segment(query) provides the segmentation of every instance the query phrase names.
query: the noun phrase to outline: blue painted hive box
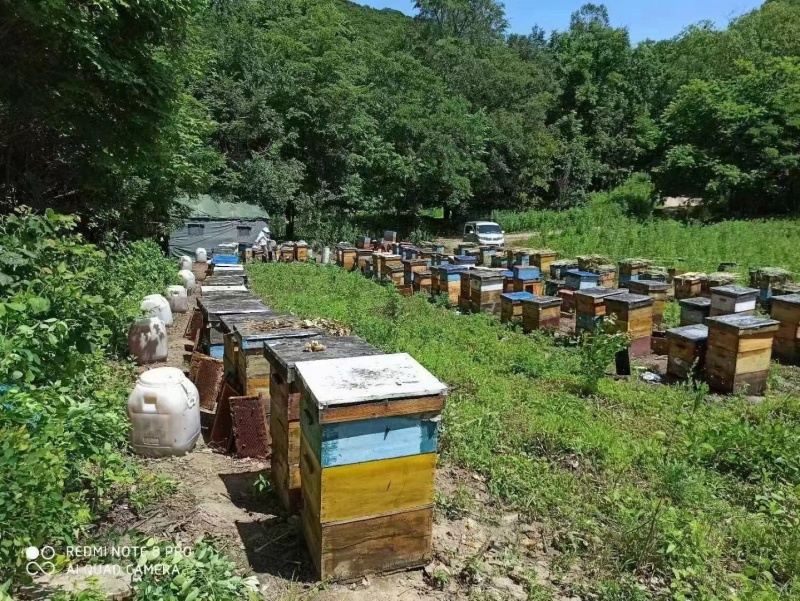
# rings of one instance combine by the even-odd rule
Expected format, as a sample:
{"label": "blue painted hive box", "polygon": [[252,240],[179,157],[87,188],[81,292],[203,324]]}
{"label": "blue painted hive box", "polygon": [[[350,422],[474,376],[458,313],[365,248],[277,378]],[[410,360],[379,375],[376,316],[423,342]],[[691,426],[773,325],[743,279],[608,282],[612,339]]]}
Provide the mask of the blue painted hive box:
{"label": "blue painted hive box", "polygon": [[477,265],[477,257],[466,255],[455,255],[452,259],[454,265]]}
{"label": "blue painted hive box", "polygon": [[515,280],[531,281],[540,279],[541,275],[540,269],[536,267],[530,266],[515,265],[513,268],[513,276]]}
{"label": "blue painted hive box", "polygon": [[234,255],[215,255],[212,259],[212,264],[217,265],[225,265],[238,264],[239,260],[238,256]]}
{"label": "blue painted hive box", "polygon": [[425,565],[431,557],[435,467],[437,459],[438,433],[446,386],[406,353],[296,363],[295,367],[300,383],[300,422],[301,442],[300,465],[302,496],[301,525],[304,538],[319,578],[325,580],[349,580],[363,575]]}
{"label": "blue painted hive box", "polygon": [[587,289],[597,287],[599,282],[600,276],[595,273],[577,270],[567,270],[565,278],[565,284],[568,289],[577,290]]}

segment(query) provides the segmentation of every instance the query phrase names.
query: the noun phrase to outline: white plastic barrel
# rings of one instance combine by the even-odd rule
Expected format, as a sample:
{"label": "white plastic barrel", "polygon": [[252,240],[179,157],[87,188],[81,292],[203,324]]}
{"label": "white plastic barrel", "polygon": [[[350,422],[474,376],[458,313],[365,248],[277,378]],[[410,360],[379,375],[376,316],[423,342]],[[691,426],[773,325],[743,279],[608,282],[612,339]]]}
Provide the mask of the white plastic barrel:
{"label": "white plastic barrel", "polygon": [[168,301],[170,309],[173,314],[178,313],[186,313],[189,309],[189,304],[187,292],[183,286],[177,285],[172,285],[167,287],[165,295]]}
{"label": "white plastic barrel", "polygon": [[179,265],[181,270],[188,269],[186,270],[191,270],[193,265],[192,259],[186,255],[182,255],[179,260]]}
{"label": "white plastic barrel", "polygon": [[130,353],[140,365],[166,360],[168,353],[168,342],[165,324],[157,317],[142,317],[135,320],[129,328],[128,339]]}
{"label": "white plastic barrel", "polygon": [[205,263],[207,260],[207,252],[205,248],[200,247],[195,250],[195,261],[199,263]]}
{"label": "white plastic barrel", "polygon": [[187,269],[179,271],[179,277],[181,278],[183,285],[186,289],[188,293],[193,292],[196,286],[196,279],[192,271]]}
{"label": "white plastic barrel", "polygon": [[322,263],[324,264],[328,264],[330,263],[330,259],[331,251],[330,247],[325,246],[322,250]]}
{"label": "white plastic barrel", "polygon": [[146,296],[140,305],[140,309],[148,315],[154,317],[158,317],[167,327],[173,324],[173,318],[169,303],[162,295],[155,294]]}
{"label": "white plastic barrel", "polygon": [[135,452],[148,457],[161,457],[181,455],[192,450],[200,434],[199,394],[194,384],[188,380],[180,369],[172,367],[160,367],[142,373],[128,399],[128,415],[132,425],[130,437],[131,446]]}

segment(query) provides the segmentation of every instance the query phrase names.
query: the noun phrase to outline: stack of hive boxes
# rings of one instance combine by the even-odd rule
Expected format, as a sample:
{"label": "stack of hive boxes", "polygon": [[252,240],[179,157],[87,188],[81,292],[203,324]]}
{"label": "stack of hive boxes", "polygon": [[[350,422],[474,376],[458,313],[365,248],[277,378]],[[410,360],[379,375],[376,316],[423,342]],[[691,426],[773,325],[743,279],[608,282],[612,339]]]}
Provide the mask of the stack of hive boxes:
{"label": "stack of hive boxes", "polygon": [[461,286],[461,280],[460,273],[468,270],[467,266],[446,265],[442,265],[438,267],[434,267],[432,271],[435,275],[435,280],[431,283],[437,287],[431,291],[435,294],[442,294],[448,296],[451,304],[457,307],[459,299]]}
{"label": "stack of hive boxes", "polygon": [[708,328],[708,346],[706,360],[706,372],[708,382],[712,390],[727,393],[735,392],[746,387],[749,394],[760,395],[765,391],[774,337],[780,325],[779,321],[755,317],[745,314],[734,314],[716,317],[710,317],[705,321]]}
{"label": "stack of hive boxes", "polygon": [[474,313],[486,312],[491,313],[499,313],[501,308],[501,297],[504,287],[504,277],[500,270],[475,269],[470,271],[470,299],[471,303],[470,310]]}
{"label": "stack of hive boxes", "polygon": [[428,270],[414,274],[412,285],[413,292],[425,292],[430,293],[432,285],[432,275],[429,269]]}
{"label": "stack of hive boxes", "polygon": [[626,289],[631,282],[640,280],[642,275],[649,269],[652,263],[648,260],[642,259],[632,258],[619,261],[619,287]]}
{"label": "stack of hive boxes", "polygon": [[301,444],[300,467],[303,500],[301,515],[302,531],[318,577],[322,579],[350,580],[372,572],[380,572],[424,565],[430,560],[433,517],[434,481],[439,425],[446,387],[406,353],[296,363],[295,368],[301,384]]}
{"label": "stack of hive boxes", "polygon": [[528,292],[535,295],[541,295],[543,292],[543,284],[541,280],[541,272],[539,268],[530,266],[515,265],[512,270],[513,280],[513,292]]}
{"label": "stack of hive boxes", "polygon": [[556,260],[557,256],[557,252],[547,249],[541,249],[532,251],[533,265],[538,268],[543,275],[548,273],[550,271],[550,267]]}
{"label": "stack of hive boxes", "polygon": [[308,244],[304,241],[296,241],[293,245],[294,249],[294,261],[301,262],[308,262]]}
{"label": "stack of hive boxes", "polygon": [[338,358],[378,355],[383,352],[357,337],[325,337],[313,338],[321,344],[321,350],[311,352],[308,347],[309,339],[283,339],[267,342],[263,347],[263,354],[270,366],[270,395],[271,399],[270,428],[272,444],[271,475],[277,494],[286,510],[293,512],[299,511],[301,494],[300,465],[300,390],[295,367],[297,363]]}
{"label": "stack of hive boxes", "polygon": [[675,276],[673,280],[674,286],[674,291],[675,299],[678,300],[700,296],[701,295],[703,282],[707,277],[705,273],[691,272]]}
{"label": "stack of hive boxes", "polygon": [[404,285],[409,286],[413,284],[415,276],[418,274],[429,271],[428,261],[426,259],[416,258],[411,259],[407,259],[402,262],[404,269]]}
{"label": "stack of hive boxes", "polygon": [[679,304],[681,308],[680,321],[681,326],[700,324],[704,324],[706,319],[710,316],[711,303],[711,299],[703,297],[694,297],[680,300]]}
{"label": "stack of hive boxes", "polygon": [[631,281],[628,286],[629,291],[634,294],[649,296],[654,299],[653,310],[653,324],[657,327],[661,326],[666,305],[668,286],[665,282],[661,282],[652,280],[640,280],[636,281]]}
{"label": "stack of hive boxes", "polygon": [[735,284],[738,276],[734,273],[726,272],[716,272],[707,275],[701,282],[701,296],[711,297],[713,288],[729,286]]}
{"label": "stack of hive boxes", "polygon": [[762,304],[768,305],[774,294],[775,288],[780,289],[786,284],[792,281],[792,273],[782,268],[765,267],[756,270],[751,275],[751,287],[759,288],[759,299]]}
{"label": "stack of hive boxes", "polygon": [[364,276],[368,278],[372,278],[373,258],[374,251],[370,249],[358,249],[356,252],[356,263],[357,269],[361,271]]}
{"label": "stack of hive boxes", "polygon": [[715,287],[710,290],[711,296],[711,303],[710,316],[716,316],[738,314],[752,315],[754,313],[759,292],[758,289],[732,285]]}
{"label": "stack of hive boxes", "polygon": [[776,335],[774,345],[775,356],[787,363],[797,364],[800,360],[800,293],[791,295],[777,296],[772,297],[771,310],[771,317],[781,323]]}
{"label": "stack of hive boxes", "polygon": [[355,247],[348,245],[341,244],[336,247],[336,263],[346,271],[354,271],[357,267],[357,259],[358,251]]}
{"label": "stack of hive boxes", "polygon": [[667,374],[680,379],[686,379],[691,376],[695,378],[701,375],[704,368],[708,335],[708,328],[700,323],[671,329],[667,331],[668,349],[668,359]]}
{"label": "stack of hive boxes", "polygon": [[535,298],[531,292],[509,292],[501,294],[501,323],[521,321],[523,313],[523,301]]}
{"label": "stack of hive boxes", "polygon": [[630,353],[634,356],[641,356],[650,353],[653,324],[653,311],[654,299],[648,296],[626,293],[605,297],[606,313],[617,318],[613,329],[617,332],[627,334],[630,338]]}
{"label": "stack of hive boxes", "polygon": [[539,296],[523,300],[523,332],[528,333],[536,330],[545,329],[558,330],[560,323],[561,309],[562,299],[558,297],[544,296]]}
{"label": "stack of hive boxes", "polygon": [[599,324],[606,315],[606,308],[605,299],[611,296],[622,294],[627,291],[620,289],[612,289],[599,287],[595,287],[576,291],[574,296],[576,313],[576,334],[587,332],[594,332]]}

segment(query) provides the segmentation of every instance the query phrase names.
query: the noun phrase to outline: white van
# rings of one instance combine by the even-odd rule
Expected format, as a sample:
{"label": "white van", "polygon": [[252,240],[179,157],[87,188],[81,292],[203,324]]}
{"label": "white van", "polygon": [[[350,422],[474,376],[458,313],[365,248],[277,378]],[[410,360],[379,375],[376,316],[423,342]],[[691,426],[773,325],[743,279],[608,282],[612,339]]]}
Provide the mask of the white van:
{"label": "white van", "polygon": [[505,242],[504,232],[497,223],[486,221],[472,221],[465,224],[464,229],[463,242],[471,242],[483,246],[493,246],[500,247],[504,246]]}

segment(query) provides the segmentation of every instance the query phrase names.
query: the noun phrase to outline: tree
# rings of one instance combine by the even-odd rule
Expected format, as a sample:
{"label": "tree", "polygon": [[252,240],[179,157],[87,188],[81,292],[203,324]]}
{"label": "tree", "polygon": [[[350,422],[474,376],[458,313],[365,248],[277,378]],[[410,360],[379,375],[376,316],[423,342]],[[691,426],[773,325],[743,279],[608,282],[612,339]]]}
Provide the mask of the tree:
{"label": "tree", "polygon": [[442,39],[446,38],[465,39],[478,44],[483,44],[501,40],[508,26],[503,5],[493,0],[416,0],[414,4],[419,13],[417,18],[423,22],[428,35],[432,39]]}

